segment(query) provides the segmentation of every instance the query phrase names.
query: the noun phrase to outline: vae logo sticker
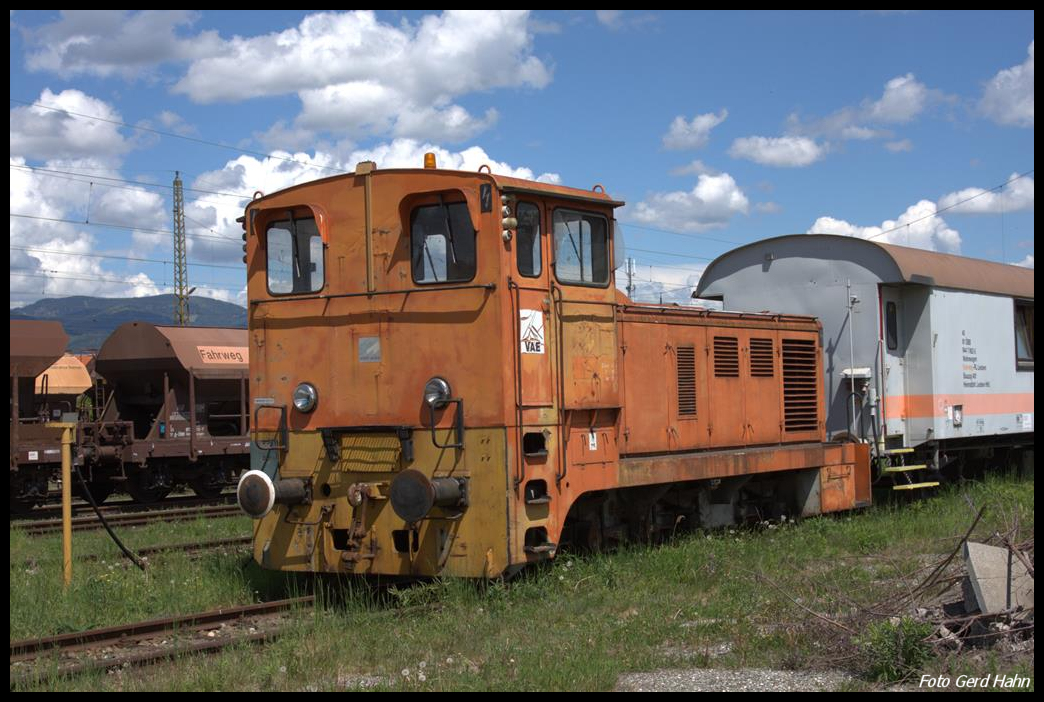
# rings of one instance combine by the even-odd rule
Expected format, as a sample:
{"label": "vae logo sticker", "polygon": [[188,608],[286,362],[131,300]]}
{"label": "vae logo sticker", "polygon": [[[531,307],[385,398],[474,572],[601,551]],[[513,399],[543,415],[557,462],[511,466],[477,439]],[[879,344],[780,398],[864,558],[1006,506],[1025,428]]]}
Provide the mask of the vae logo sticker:
{"label": "vae logo sticker", "polygon": [[541,310],[528,310],[522,309],[520,313],[520,326],[521,354],[545,354],[545,339],[543,315]]}

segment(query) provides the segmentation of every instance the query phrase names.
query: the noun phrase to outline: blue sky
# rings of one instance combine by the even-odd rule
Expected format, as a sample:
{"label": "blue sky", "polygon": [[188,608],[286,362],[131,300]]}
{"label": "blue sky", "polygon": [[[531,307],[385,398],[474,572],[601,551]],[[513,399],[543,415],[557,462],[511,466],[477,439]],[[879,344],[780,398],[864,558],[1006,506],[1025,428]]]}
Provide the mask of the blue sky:
{"label": "blue sky", "polygon": [[358,160],[375,159],[379,167],[420,166],[422,152],[436,150],[442,167],[473,169],[486,162],[496,171],[586,188],[599,183],[628,206],[618,213],[637,269],[638,299],[684,300],[708,261],[739,244],[787,233],[834,232],[1032,267],[1034,213],[1033,12],[644,13],[611,11],[500,13],[95,11],[91,12],[11,11],[11,306],[74,293],[116,296],[168,293],[172,282],[171,183],[175,169],[185,180],[191,283],[199,294],[245,303],[238,217],[247,196],[351,169]]}

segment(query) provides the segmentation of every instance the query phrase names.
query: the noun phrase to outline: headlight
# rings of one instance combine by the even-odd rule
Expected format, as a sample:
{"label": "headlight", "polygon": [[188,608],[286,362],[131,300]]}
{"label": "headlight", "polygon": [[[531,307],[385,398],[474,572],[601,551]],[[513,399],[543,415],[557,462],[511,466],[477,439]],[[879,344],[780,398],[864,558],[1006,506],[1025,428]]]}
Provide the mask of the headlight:
{"label": "headlight", "polygon": [[427,382],[424,388],[424,402],[431,408],[436,409],[446,404],[451,397],[451,390],[447,381],[440,377],[434,377]]}
{"label": "headlight", "polygon": [[298,411],[306,413],[311,411],[316,407],[318,396],[315,387],[308,383],[300,383],[295,389],[293,393],[293,404]]}

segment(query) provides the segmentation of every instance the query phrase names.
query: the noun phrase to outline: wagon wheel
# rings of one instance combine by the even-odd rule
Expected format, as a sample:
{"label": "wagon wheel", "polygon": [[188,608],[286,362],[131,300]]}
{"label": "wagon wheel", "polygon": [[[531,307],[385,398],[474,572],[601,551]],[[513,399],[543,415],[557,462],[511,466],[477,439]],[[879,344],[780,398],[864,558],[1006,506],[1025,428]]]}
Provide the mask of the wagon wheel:
{"label": "wagon wheel", "polygon": [[225,487],[225,483],[221,481],[218,475],[212,472],[206,472],[195,477],[189,481],[189,485],[195,494],[204,499],[215,499],[219,497]]}
{"label": "wagon wheel", "polygon": [[[93,480],[88,482],[87,487],[91,496],[96,504],[100,505],[112,495],[115,490],[115,484],[108,480]],[[85,500],[87,499],[80,481],[76,479],[73,486],[73,493],[78,497]]]}
{"label": "wagon wheel", "polygon": [[161,471],[144,470],[136,472],[129,476],[126,483],[126,490],[135,501],[144,504],[152,503],[162,500],[171,492],[173,485],[166,473]]}
{"label": "wagon wheel", "polygon": [[19,498],[12,494],[10,497],[10,514],[24,516],[30,514],[35,506],[37,500],[32,498]]}

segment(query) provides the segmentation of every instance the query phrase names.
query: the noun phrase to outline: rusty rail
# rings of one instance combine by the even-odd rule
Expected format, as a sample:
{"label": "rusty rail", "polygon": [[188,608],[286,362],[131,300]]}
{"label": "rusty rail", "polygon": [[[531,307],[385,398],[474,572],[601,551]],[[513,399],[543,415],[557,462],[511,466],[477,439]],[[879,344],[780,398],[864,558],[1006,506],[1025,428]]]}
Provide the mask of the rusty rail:
{"label": "rusty rail", "polygon": [[[12,665],[26,663],[49,655],[126,645],[156,637],[210,629],[225,623],[284,613],[300,607],[312,607],[315,603],[314,595],[276,601],[217,609],[204,612],[157,619],[54,636],[10,642],[10,661]],[[213,652],[235,644],[264,642],[278,635],[282,630],[269,630],[228,637],[219,640],[196,642],[175,646],[154,648],[144,652],[121,656],[76,660],[66,666],[49,666],[46,672],[33,670],[31,666],[16,666],[29,671],[19,676],[13,668],[10,679],[11,687],[39,682],[55,675],[68,676],[91,670],[102,670],[116,667],[145,665],[192,653]]]}
{"label": "rusty rail", "polygon": [[[237,516],[242,513],[237,505],[214,505],[195,508],[175,509],[166,509],[148,512],[120,514],[105,517],[111,526],[140,526],[155,522],[169,522],[184,521],[199,518],[211,518]],[[54,533],[61,529],[61,519],[14,522],[12,525],[30,535],[42,535]],[[77,517],[72,520],[73,531],[85,531],[103,528],[101,522],[95,517]]]}

